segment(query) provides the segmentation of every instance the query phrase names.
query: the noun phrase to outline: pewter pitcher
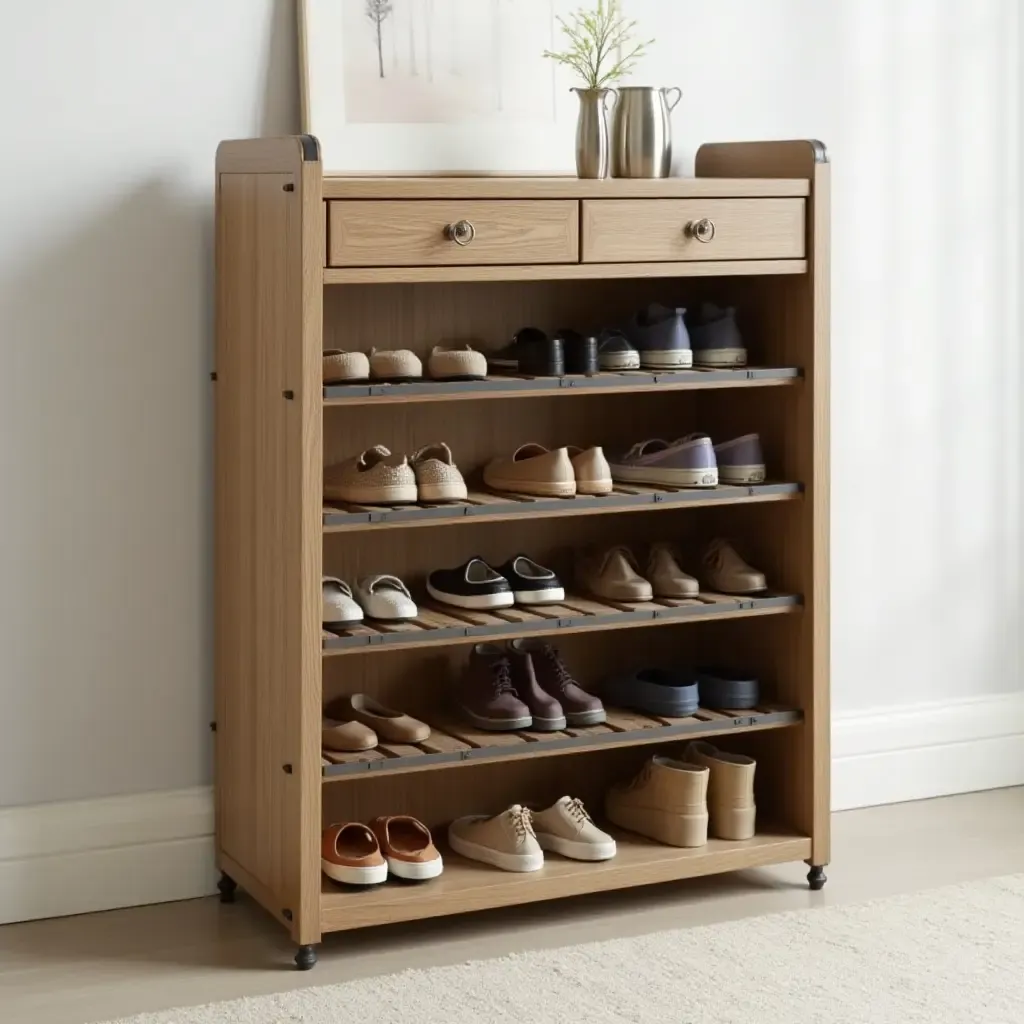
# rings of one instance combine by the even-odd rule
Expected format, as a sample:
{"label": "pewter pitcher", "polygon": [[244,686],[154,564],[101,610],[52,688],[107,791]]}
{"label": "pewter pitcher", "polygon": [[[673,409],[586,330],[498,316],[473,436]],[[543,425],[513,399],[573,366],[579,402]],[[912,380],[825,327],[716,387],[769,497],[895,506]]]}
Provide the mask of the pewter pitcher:
{"label": "pewter pitcher", "polygon": [[607,105],[609,97],[616,98],[616,90],[607,88],[597,89],[574,88],[580,103],[576,136],[576,154],[577,176],[581,178],[608,178],[610,167],[610,145],[607,118]]}
{"label": "pewter pitcher", "polygon": [[[613,118],[612,141],[612,172],[614,177],[635,178],[664,178],[670,175],[672,151],[670,114],[681,98],[681,90],[676,87],[667,88],[645,87],[620,87]],[[671,103],[667,97],[670,93],[676,94]]]}

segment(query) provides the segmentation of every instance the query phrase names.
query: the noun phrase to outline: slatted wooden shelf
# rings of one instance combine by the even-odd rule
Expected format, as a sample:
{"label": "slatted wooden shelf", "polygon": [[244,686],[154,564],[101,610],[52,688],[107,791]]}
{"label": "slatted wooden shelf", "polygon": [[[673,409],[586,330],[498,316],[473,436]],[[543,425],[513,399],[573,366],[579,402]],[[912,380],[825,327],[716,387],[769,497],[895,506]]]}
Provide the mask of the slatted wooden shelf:
{"label": "slatted wooden shelf", "polygon": [[487,732],[461,722],[455,717],[429,719],[433,734],[425,741],[416,745],[382,744],[375,749],[356,753],[323,752],[327,765],[322,769],[325,782],[386,773],[417,771],[465,764],[584,752],[611,747],[640,745],[788,727],[802,721],[801,711],[766,705],[740,712],[725,712],[701,708],[685,719],[656,716],[608,707],[606,723],[584,727],[568,727],[562,732],[540,732],[524,730],[512,732]]}
{"label": "slatted wooden shelf", "polygon": [[565,395],[631,393],[637,392],[794,385],[802,376],[797,367],[746,367],[737,369],[702,369],[651,372],[641,371],[603,372],[592,376],[534,377],[503,375],[492,375],[477,381],[447,381],[418,380],[402,383],[371,382],[358,384],[328,385],[323,388],[324,405],[377,404],[390,401],[425,401]]}
{"label": "slatted wooden shelf", "polygon": [[323,655],[343,654],[376,649],[390,649],[456,642],[480,642],[486,640],[644,626],[723,618],[743,617],[794,612],[801,603],[800,596],[770,593],[755,597],[737,597],[706,592],[693,599],[666,599],[636,604],[614,603],[570,595],[559,605],[535,606],[528,609],[517,607],[481,612],[451,607],[433,602],[420,606],[419,614],[413,621],[400,623],[370,622],[344,629],[322,631]]}
{"label": "slatted wooden shelf", "polygon": [[425,918],[675,880],[807,859],[811,856],[811,839],[767,824],[750,840],[734,842],[710,839],[705,846],[687,849],[665,846],[613,828],[609,830],[617,842],[617,855],[611,860],[594,863],[574,861],[547,853],[542,870],[519,875],[467,860],[442,847],[444,871],[440,877],[416,887],[412,896],[408,886],[391,882],[369,890],[351,891],[322,878],[320,902],[320,921],[323,931],[341,931],[385,923]]}
{"label": "slatted wooden shelf", "polygon": [[684,489],[625,484],[616,485],[611,494],[600,496],[577,496],[573,498],[540,498],[524,495],[499,495],[480,490],[471,490],[466,501],[437,504],[418,504],[392,507],[338,503],[323,507],[324,533],[404,526],[422,526],[452,523],[502,520],[520,517],[541,518],[626,511],[642,511],[654,508],[697,507],[793,500],[799,497],[803,487],[797,483],[770,482],[756,485],[724,486],[708,489]]}

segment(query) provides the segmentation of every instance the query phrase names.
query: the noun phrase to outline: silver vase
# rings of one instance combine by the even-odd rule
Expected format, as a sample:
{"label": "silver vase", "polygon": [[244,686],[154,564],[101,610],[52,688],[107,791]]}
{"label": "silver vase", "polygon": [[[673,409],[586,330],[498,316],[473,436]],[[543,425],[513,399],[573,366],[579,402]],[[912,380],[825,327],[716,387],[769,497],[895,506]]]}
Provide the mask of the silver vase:
{"label": "silver vase", "polygon": [[617,96],[616,90],[607,88],[597,89],[572,88],[579,98],[580,106],[577,123],[576,142],[576,154],[577,176],[581,178],[605,178],[609,176],[610,158],[609,133],[607,115],[608,109],[607,104],[608,98]]}
{"label": "silver vase", "polygon": [[[682,96],[679,88],[633,87],[621,87],[615,109],[612,136],[612,172],[615,177],[632,178],[664,178],[670,175],[672,151],[670,114]],[[675,99],[670,103],[666,94],[676,92]]]}

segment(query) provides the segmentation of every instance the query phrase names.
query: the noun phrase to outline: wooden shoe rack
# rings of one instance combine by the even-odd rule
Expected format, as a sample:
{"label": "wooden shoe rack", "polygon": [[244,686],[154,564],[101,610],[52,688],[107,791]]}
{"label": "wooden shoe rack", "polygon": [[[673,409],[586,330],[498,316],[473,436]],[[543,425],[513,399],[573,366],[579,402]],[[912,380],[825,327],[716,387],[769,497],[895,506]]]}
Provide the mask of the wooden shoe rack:
{"label": "wooden shoe rack", "polygon": [[[325,178],[315,138],[225,141],[217,153],[216,230],[216,830],[223,899],[239,885],[288,928],[306,969],[324,933],[802,860],[819,889],[829,857],[828,395],[829,168],[822,145],[809,141],[709,144],[700,148],[691,180]],[[683,851],[619,832],[619,855],[598,865],[550,857],[541,872],[516,876],[446,854],[444,875],[430,883],[348,892],[320,876],[320,829],[329,822],[408,812],[425,821],[443,841],[445,823],[464,813],[496,813],[509,805],[579,795],[599,819],[607,787],[632,775],[653,750],[676,751],[693,736],[757,758],[757,836]],[[493,351],[521,327],[610,326],[651,301],[692,307],[706,299],[737,308],[751,366],[735,370],[617,373],[561,378],[493,377],[477,382],[322,385],[322,351],[409,348],[425,358],[435,344],[456,339]],[[581,683],[645,665],[717,664],[750,671],[761,680],[762,704],[744,713],[703,708],[687,719],[660,718],[610,709],[605,725],[547,733],[484,734],[452,715],[449,694],[474,642],[551,636]],[[559,500],[489,494],[478,475],[485,461],[528,442],[622,448],[648,437],[677,438],[697,429],[718,440],[758,431],[772,481],[702,492],[622,485],[606,496]],[[694,560],[704,542],[724,534],[768,576],[771,591],[752,599],[703,592],[696,600],[625,604],[594,600],[572,589],[571,550],[582,545],[676,541]],[[378,443],[408,453],[431,441],[447,441],[470,486],[465,503],[393,508],[323,504],[322,468]],[[447,608],[425,600],[425,573],[480,555],[495,565],[521,551],[558,570],[572,590],[560,606],[483,613]],[[320,752],[321,712],[328,699],[361,691],[428,721],[434,732],[426,742],[325,759]],[[394,573],[411,585],[421,612],[413,622],[325,632],[321,624],[321,573],[353,580],[372,572]],[[463,219],[476,228],[471,245],[455,244],[444,229]]]}

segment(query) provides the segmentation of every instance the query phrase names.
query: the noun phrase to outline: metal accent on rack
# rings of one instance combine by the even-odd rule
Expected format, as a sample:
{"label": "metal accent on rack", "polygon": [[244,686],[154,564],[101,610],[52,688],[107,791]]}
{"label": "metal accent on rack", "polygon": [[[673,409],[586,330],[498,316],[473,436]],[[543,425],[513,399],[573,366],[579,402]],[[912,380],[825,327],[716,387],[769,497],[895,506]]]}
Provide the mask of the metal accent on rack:
{"label": "metal accent on rack", "polygon": [[462,219],[452,224],[445,225],[444,234],[447,239],[454,242],[458,245],[463,246],[469,245],[475,238],[476,234],[475,228],[473,224],[467,220]]}

